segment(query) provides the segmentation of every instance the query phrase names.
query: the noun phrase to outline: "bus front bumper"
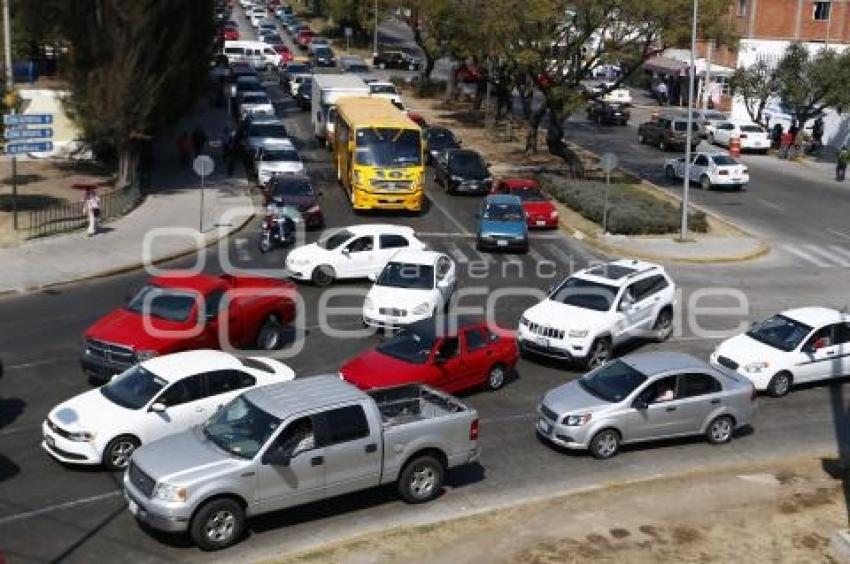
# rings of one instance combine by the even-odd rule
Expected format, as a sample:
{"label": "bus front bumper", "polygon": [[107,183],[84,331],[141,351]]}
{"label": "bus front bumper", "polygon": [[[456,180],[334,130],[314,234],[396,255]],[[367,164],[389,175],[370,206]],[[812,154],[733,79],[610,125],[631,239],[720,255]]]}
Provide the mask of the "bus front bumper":
{"label": "bus front bumper", "polygon": [[422,211],[424,196],[424,192],[420,190],[409,193],[380,193],[368,192],[361,190],[354,190],[353,207],[356,210],[384,209],[389,210]]}

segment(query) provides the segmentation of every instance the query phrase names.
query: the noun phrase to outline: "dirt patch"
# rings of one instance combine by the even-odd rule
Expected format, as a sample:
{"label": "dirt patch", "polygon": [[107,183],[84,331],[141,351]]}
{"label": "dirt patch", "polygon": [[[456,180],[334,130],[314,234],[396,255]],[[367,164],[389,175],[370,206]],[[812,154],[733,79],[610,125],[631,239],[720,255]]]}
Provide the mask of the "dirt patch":
{"label": "dirt patch", "polygon": [[[18,160],[17,165],[17,206],[19,214],[19,226],[25,229],[28,225],[29,217],[27,213],[81,200],[82,192],[71,188],[73,182],[84,179],[94,182],[104,190],[111,188],[113,181],[108,171],[94,164],[49,160]],[[3,166],[5,175],[0,181],[0,247],[17,244],[25,235],[24,231],[15,232],[13,219],[12,182],[9,166]]]}
{"label": "dirt patch", "polygon": [[755,481],[743,479],[740,467],[630,484],[613,485],[602,490],[553,498],[427,526],[403,528],[365,536],[274,561],[283,564],[326,562],[383,564],[402,561],[410,563],[450,562],[454,564],[501,563],[538,564],[608,562],[612,563],[737,562],[839,562],[829,540],[832,532],[848,525],[840,483],[825,474],[816,458],[747,466],[747,472],[760,472],[778,477],[775,481]]}

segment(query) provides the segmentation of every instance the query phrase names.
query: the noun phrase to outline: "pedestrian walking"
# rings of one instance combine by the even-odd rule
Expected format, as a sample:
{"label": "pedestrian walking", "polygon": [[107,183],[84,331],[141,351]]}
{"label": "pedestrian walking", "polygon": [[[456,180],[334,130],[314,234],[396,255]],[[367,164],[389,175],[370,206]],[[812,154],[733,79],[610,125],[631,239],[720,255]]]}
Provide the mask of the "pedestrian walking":
{"label": "pedestrian walking", "polygon": [[87,233],[90,238],[97,233],[100,216],[100,212],[99,197],[95,188],[90,187],[85,189],[83,197],[83,208],[88,220],[88,228]]}
{"label": "pedestrian walking", "polygon": [[824,131],[824,123],[823,118],[819,116],[814,122],[812,132],[812,152],[818,151],[822,146]]}
{"label": "pedestrian walking", "polygon": [[208,139],[206,134],[199,124],[192,132],[191,139],[194,151],[194,156],[196,157],[204,153],[207,145]]}
{"label": "pedestrian walking", "polygon": [[788,159],[790,150],[792,145],[793,145],[794,139],[793,135],[790,130],[781,134],[780,143],[780,159]]}
{"label": "pedestrian walking", "polygon": [[665,81],[661,81],[658,85],[656,90],[659,102],[662,105],[666,105],[668,100],[668,89],[667,85]]}
{"label": "pedestrian walking", "polygon": [[177,145],[180,161],[183,166],[188,166],[191,159],[192,143],[188,134],[184,131],[178,136]]}
{"label": "pedestrian walking", "polygon": [[840,150],[837,156],[836,173],[836,181],[842,182],[844,181],[847,167],[850,162],[850,150],[845,143]]}
{"label": "pedestrian walking", "polygon": [[781,140],[783,135],[783,127],[781,123],[777,122],[773,126],[771,134],[771,147],[776,149],[780,148],[781,144]]}

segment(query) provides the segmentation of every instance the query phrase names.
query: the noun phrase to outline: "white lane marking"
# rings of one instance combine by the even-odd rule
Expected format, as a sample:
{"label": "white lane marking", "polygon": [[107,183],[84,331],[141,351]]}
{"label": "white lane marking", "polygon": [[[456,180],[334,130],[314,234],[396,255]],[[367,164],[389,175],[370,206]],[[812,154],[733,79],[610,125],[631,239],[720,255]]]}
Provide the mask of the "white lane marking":
{"label": "white lane marking", "polygon": [[564,265],[568,265],[572,266],[575,262],[573,257],[561,249],[558,245],[554,244],[547,244],[546,247],[551,253],[559,258]]}
{"label": "white lane marking", "polygon": [[847,261],[843,256],[834,254],[828,250],[816,245],[809,245],[809,251],[822,257],[826,260],[830,260],[835,263],[839,266],[844,267],[850,266],[850,262]]}
{"label": "white lane marking", "polygon": [[49,506],[39,509],[18,513],[0,518],[0,525],[29,518],[35,517],[52,512],[66,509],[89,503],[95,502],[122,495],[123,490],[117,490],[105,493],[76,500]]}
{"label": "white lane marking", "polygon": [[471,232],[459,221],[444,207],[440,204],[432,197],[429,196],[429,199],[432,205],[437,209],[452,223],[457,227],[458,227],[460,231],[466,235],[471,235]]}
{"label": "white lane marking", "polygon": [[826,228],[826,231],[834,235],[847,240],[850,240],[850,234],[845,233],[840,231],[829,228]]}
{"label": "white lane marking", "polygon": [[804,250],[802,250],[793,245],[783,245],[782,249],[789,253],[794,255],[804,261],[819,267],[832,267],[832,265],[813,257]]}
{"label": "white lane marking", "polygon": [[446,246],[446,250],[454,259],[457,263],[462,264],[466,264],[470,262],[468,257],[462,252],[458,245],[454,243],[447,243]]}
{"label": "white lane marking", "polygon": [[844,258],[845,256],[847,260],[850,260],[850,250],[847,249],[838,245],[830,245],[829,248],[832,252]]}
{"label": "white lane marking", "polygon": [[778,211],[785,211],[785,209],[781,206],[772,202],[758,198],[755,198],[755,200],[765,206]]}
{"label": "white lane marking", "polygon": [[508,254],[509,255],[504,255],[504,262],[508,264],[522,264],[522,260],[516,255]]}
{"label": "white lane marking", "polygon": [[495,259],[492,255],[486,252],[475,249],[472,245],[468,245],[472,251],[474,257],[476,257],[476,262],[483,262],[489,264],[496,264],[497,261]]}

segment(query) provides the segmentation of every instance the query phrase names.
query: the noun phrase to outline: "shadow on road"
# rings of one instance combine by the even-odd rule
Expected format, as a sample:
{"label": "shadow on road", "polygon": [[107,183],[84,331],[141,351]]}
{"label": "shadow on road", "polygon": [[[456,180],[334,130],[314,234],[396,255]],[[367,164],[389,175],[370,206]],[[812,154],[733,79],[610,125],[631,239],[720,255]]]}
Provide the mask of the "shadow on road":
{"label": "shadow on road", "polygon": [[833,478],[842,482],[848,524],[850,524],[850,410],[844,396],[844,385],[839,382],[830,383],[829,392],[830,404],[833,416],[833,426],[837,445],[838,459],[822,459],[822,467],[827,474]]}

